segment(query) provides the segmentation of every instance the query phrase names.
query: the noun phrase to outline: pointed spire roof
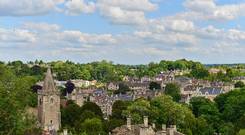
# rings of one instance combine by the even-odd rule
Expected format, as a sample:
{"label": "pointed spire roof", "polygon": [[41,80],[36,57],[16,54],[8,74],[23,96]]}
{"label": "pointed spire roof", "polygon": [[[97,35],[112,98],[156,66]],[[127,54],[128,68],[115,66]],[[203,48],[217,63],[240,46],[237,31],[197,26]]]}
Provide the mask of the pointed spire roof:
{"label": "pointed spire roof", "polygon": [[48,67],[46,75],[43,86],[43,92],[56,91],[55,85],[54,82],[51,71],[50,67]]}

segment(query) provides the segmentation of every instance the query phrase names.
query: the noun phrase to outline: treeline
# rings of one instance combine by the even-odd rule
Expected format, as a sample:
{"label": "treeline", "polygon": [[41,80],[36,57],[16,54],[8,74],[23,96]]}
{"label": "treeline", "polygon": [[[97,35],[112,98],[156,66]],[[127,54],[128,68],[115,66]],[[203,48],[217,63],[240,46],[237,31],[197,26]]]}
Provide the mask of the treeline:
{"label": "treeline", "polygon": [[191,77],[213,81],[222,81],[229,82],[233,78],[237,76],[244,75],[240,70],[242,65],[236,67],[220,66],[215,67],[226,71],[226,74],[221,71],[217,74],[210,74],[207,69],[210,69],[199,62],[190,61],[183,59],[180,60],[172,61],[167,61],[163,60],[158,63],[151,62],[151,63],[144,65],[129,65],[115,64],[112,62],[103,60],[99,62],[93,62],[84,64],[76,63],[69,61],[57,61],[46,63],[39,61],[24,63],[20,61],[15,61],[6,63],[0,62],[5,65],[9,68],[14,72],[16,76],[33,76],[40,80],[42,79],[47,67],[47,66],[51,66],[57,80],[83,79],[86,80],[96,80],[102,82],[121,81],[124,76],[140,77],[147,76],[152,77],[158,74],[162,71],[169,71],[174,70],[187,71],[185,75]]}
{"label": "treeline", "polygon": [[42,78],[45,71],[48,65],[52,68],[58,80],[80,79],[89,80],[97,80],[103,82],[116,81],[120,81],[126,75],[130,76],[139,77],[148,76],[152,77],[158,74],[162,71],[173,70],[185,70],[200,69],[204,69],[204,66],[198,62],[188,61],[184,59],[173,61],[165,61],[163,60],[158,63],[152,62],[146,65],[129,65],[115,64],[112,62],[103,60],[103,61],[84,64],[75,63],[70,61],[58,61],[46,63],[42,62],[44,61],[39,61],[24,63],[20,61],[15,61],[4,64],[9,67],[18,76],[23,76],[28,75],[35,76],[40,79]]}

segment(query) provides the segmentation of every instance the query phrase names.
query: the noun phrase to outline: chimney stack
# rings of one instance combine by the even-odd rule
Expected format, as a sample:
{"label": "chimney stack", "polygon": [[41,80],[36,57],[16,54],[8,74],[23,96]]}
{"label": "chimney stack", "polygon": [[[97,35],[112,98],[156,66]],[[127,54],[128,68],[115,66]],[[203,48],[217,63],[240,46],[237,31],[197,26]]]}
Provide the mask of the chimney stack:
{"label": "chimney stack", "polygon": [[170,128],[166,129],[168,130],[168,134],[170,135],[174,135],[174,134],[176,130],[176,125],[170,125]]}
{"label": "chimney stack", "polygon": [[148,116],[144,116],[144,126],[147,127],[148,127]]}
{"label": "chimney stack", "polygon": [[155,129],[156,127],[155,123],[152,123],[152,128]]}
{"label": "chimney stack", "polygon": [[63,135],[68,135],[68,130],[66,129],[63,130]]}
{"label": "chimney stack", "polygon": [[164,124],[162,124],[162,130],[165,131],[166,131],[166,125]]}
{"label": "chimney stack", "polygon": [[127,127],[130,131],[131,129],[131,117],[130,115],[127,119]]}
{"label": "chimney stack", "polygon": [[176,125],[171,125],[171,127],[175,132],[177,130]]}

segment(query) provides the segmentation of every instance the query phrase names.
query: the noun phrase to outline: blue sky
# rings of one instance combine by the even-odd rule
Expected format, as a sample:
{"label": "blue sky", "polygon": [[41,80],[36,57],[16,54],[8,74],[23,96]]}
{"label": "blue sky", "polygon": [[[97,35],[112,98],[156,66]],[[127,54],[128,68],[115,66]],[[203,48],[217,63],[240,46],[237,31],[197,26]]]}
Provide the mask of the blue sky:
{"label": "blue sky", "polygon": [[69,60],[82,63],[107,59],[116,63],[133,64],[141,64],[148,63],[152,61],[157,62],[161,60],[174,60],[184,58],[199,61],[203,63],[244,63],[245,53],[245,0],[0,0],[0,61],[7,61],[18,60],[29,61],[39,59],[47,61],[60,60]]}

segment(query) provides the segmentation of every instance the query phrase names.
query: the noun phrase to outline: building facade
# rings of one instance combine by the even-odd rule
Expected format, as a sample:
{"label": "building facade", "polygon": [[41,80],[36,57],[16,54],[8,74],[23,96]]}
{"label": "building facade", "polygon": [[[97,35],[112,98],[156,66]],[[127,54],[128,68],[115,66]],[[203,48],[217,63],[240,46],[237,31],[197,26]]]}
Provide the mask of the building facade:
{"label": "building facade", "polygon": [[43,86],[42,90],[38,91],[38,119],[43,129],[50,132],[50,133],[54,133],[60,129],[61,124],[60,105],[60,94],[58,90],[56,88],[52,75],[50,68],[47,71]]}

